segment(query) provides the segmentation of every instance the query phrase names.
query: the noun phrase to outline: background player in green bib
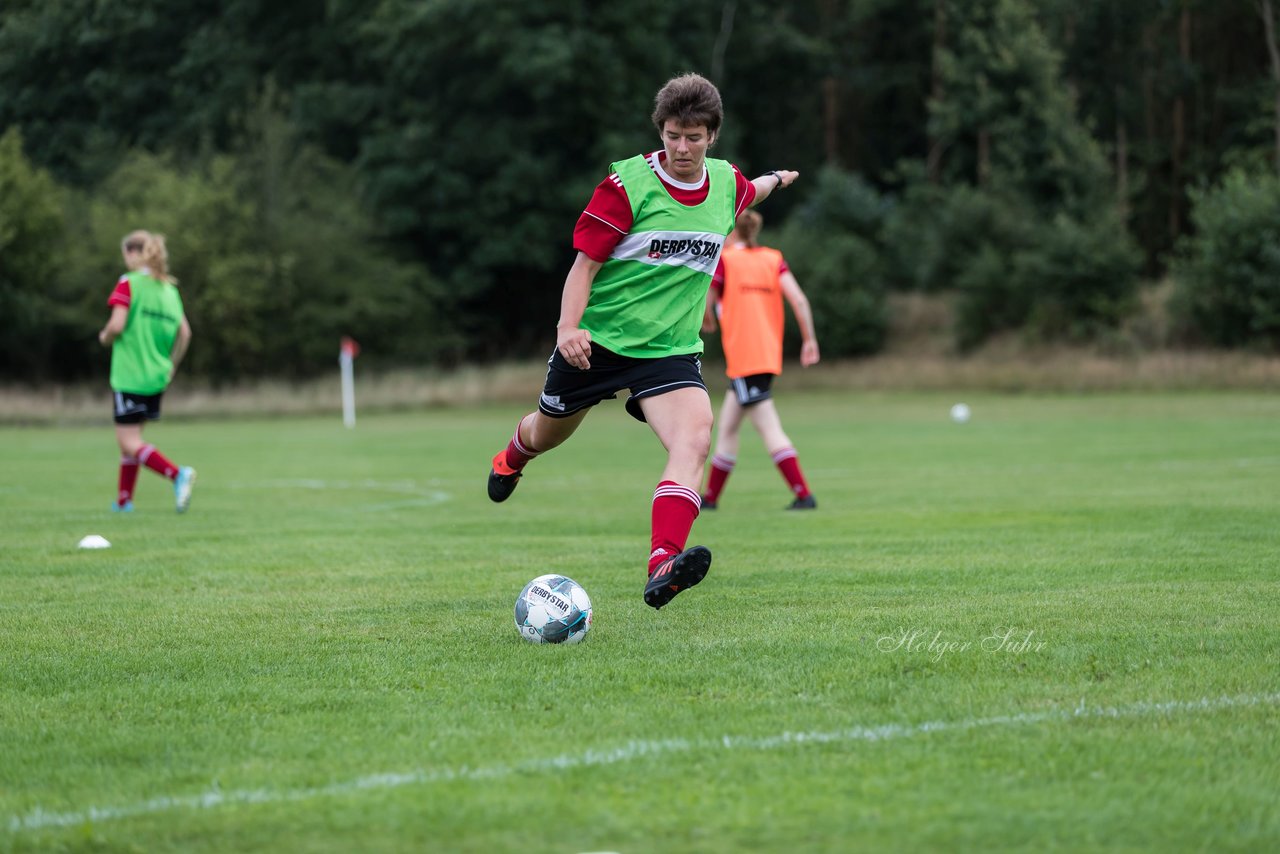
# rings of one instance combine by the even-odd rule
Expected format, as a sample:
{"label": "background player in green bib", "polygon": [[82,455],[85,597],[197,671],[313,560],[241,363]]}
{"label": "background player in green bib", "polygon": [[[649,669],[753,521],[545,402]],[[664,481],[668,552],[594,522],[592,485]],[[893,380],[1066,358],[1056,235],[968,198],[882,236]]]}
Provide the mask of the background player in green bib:
{"label": "background player in green bib", "polygon": [[689,74],[671,79],[657,94],[652,118],[664,148],[612,164],[612,174],[601,182],[575,228],[574,245],[578,252],[563,289],[557,335],[538,409],[522,418],[508,447],[494,456],[488,482],[488,496],[497,503],[509,498],[530,459],[565,442],[593,406],[628,388],[627,412],[650,426],[667,451],[667,462],[651,503],[651,551],[644,600],[659,609],[681,591],[700,582],[709,570],[712,552],[704,546],[684,547],[700,508],[699,485],[709,448],[713,414],[698,360],[704,346],[699,336],[708,287],[725,240],[740,212],[797,179],[796,171],[772,172],[748,182],[729,162],[705,157],[718,134],[724,115],[719,91],[703,77]]}
{"label": "background player in green bib", "polygon": [[113,393],[113,413],[121,455],[118,494],[111,507],[118,512],[131,512],[139,465],[145,466],[174,482],[176,511],[184,513],[189,505],[196,477],[194,468],[176,465],[141,437],[145,421],[159,419],[161,399],[189,345],[191,334],[175,279],[168,272],[168,258],[164,235],[134,230],[122,240],[122,251],[128,272],[120,278],[108,302],[112,314],[98,336],[101,343],[112,348],[110,382]]}

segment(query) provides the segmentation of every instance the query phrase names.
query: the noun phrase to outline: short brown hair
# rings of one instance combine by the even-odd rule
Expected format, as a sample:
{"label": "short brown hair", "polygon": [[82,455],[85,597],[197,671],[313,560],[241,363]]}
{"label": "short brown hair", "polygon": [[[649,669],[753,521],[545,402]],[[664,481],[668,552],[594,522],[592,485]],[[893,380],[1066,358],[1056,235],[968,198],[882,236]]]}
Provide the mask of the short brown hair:
{"label": "short brown hair", "polygon": [[720,93],[712,83],[700,75],[689,73],[670,79],[656,95],[652,121],[660,132],[667,120],[673,119],[685,127],[705,126],[710,133],[717,133],[723,120],[723,109]]}

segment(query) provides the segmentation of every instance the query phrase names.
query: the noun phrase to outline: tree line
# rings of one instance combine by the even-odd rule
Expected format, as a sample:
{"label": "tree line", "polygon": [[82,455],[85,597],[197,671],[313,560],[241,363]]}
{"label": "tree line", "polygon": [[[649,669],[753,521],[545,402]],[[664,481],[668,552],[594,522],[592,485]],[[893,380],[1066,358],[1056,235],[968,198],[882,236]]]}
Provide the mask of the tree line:
{"label": "tree line", "polygon": [[765,240],[782,248],[813,300],[825,351],[834,356],[872,353],[884,345],[886,296],[893,291],[941,292],[956,298],[956,347],[971,348],[1000,333],[1082,342],[1110,334],[1132,312],[1142,281],[1172,276],[1180,341],[1274,350],[1280,342],[1280,241],[1280,60],[1271,0],[823,0],[781,4],[752,0],[694,0],[676,7],[653,0],[273,0],[147,0],[121,5],[79,0],[7,0],[0,22],[0,377],[27,382],[100,376],[106,359],[93,340],[119,266],[118,237],[138,226],[165,232],[197,338],[189,369],[213,381],[329,371],[339,335],[352,334],[374,364],[442,364],[527,356],[549,349],[575,219],[612,161],[659,145],[648,119],[653,94],[669,76],[693,69],[712,78],[724,95],[727,122],[713,152],[754,175],[773,168],[798,168],[802,180],[767,204]]}

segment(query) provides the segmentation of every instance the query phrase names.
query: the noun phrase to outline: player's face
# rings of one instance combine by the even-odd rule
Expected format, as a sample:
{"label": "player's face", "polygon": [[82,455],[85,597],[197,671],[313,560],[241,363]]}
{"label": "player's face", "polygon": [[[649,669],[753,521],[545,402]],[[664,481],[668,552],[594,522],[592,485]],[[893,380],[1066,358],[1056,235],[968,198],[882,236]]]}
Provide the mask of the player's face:
{"label": "player's face", "polygon": [[704,125],[684,126],[674,119],[669,119],[664,123],[661,135],[666,153],[666,171],[678,181],[691,183],[698,182],[702,177],[706,151],[714,140],[714,133],[709,132]]}

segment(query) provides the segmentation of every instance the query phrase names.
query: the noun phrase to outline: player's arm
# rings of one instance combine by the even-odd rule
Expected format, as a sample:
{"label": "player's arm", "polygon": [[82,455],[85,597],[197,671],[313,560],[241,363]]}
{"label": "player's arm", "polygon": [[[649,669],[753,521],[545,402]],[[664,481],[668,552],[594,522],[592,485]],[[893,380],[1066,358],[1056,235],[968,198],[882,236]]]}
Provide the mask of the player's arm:
{"label": "player's arm", "polygon": [[192,336],[190,326],[184,314],[181,320],[170,357],[172,365],[170,376],[171,381],[179,365],[185,356]]}
{"label": "player's arm", "polygon": [[98,339],[103,346],[109,347],[123,332],[127,323],[129,311],[128,306],[113,305],[111,314],[106,324],[98,334]]}
{"label": "player's arm", "polygon": [[604,263],[593,259],[583,252],[579,251],[567,276],[562,295],[560,318],[557,323],[557,348],[568,362],[583,371],[590,367],[591,339],[590,333],[579,325],[587,304],[594,279]]}
{"label": "player's arm", "polygon": [[716,332],[718,327],[717,321],[724,283],[724,267],[723,258],[718,263],[708,290],[701,332],[710,334]]}
{"label": "player's arm", "polygon": [[701,330],[701,332],[709,334],[716,332],[718,328],[717,317],[717,307],[719,303],[719,292],[714,288],[709,288],[708,291]]}
{"label": "player's arm", "polygon": [[821,359],[809,301],[791,272],[786,271],[780,274],[780,283],[784,295],[791,307],[801,331],[802,341],[800,360],[803,367],[807,367],[817,363]]}
{"label": "player's arm", "polygon": [[750,206],[754,206],[766,199],[777,189],[788,187],[798,178],[798,172],[790,170],[778,170],[769,172],[752,180],[751,183],[755,190],[755,197]]}

